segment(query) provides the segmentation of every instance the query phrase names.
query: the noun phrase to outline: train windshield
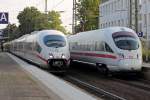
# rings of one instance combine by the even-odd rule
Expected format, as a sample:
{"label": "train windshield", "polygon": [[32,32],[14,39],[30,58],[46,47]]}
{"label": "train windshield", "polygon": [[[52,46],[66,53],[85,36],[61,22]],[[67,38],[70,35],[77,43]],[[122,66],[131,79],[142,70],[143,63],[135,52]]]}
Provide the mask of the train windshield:
{"label": "train windshield", "polygon": [[44,44],[49,47],[64,47],[66,44],[65,38],[59,35],[48,35],[44,37]]}
{"label": "train windshield", "polygon": [[127,32],[117,32],[112,35],[115,43],[118,48],[125,50],[135,50],[139,48],[139,44],[137,40],[137,39],[133,33]]}

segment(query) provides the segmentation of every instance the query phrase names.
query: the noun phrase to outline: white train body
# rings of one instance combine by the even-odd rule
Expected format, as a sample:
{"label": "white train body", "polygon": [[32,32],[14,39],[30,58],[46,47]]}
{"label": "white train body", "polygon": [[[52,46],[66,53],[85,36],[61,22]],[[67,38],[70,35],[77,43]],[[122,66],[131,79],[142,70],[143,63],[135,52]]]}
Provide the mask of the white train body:
{"label": "white train body", "polygon": [[70,57],[69,46],[65,35],[62,33],[58,31],[54,30],[45,30],[41,31],[33,32],[30,34],[28,34],[21,37],[15,40],[10,42],[10,51],[15,54],[35,63],[43,67],[45,67],[53,69],[56,71],[60,71],[63,70],[69,66],[70,62]]}
{"label": "white train body", "polygon": [[76,61],[90,64],[98,66],[98,68],[102,68],[104,66],[110,71],[140,71],[142,66],[142,57],[141,44],[139,39],[136,33],[132,30],[128,28],[122,27],[110,27],[112,28],[101,29],[90,31],[78,33],[76,35],[72,35],[68,37],[69,45],[70,45],[71,59],[74,61]]}

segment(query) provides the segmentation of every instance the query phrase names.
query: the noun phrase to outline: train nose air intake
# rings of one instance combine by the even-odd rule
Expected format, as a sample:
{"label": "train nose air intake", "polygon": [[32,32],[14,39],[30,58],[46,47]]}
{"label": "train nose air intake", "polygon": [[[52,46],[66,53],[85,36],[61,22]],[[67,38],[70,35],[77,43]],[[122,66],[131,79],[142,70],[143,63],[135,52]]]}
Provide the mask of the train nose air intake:
{"label": "train nose air intake", "polygon": [[52,66],[56,66],[60,67],[63,66],[63,62],[61,61],[53,61],[52,64]]}
{"label": "train nose air intake", "polygon": [[59,59],[49,59],[48,62],[50,66],[55,67],[60,67],[60,68],[66,65],[65,62],[65,60]]}

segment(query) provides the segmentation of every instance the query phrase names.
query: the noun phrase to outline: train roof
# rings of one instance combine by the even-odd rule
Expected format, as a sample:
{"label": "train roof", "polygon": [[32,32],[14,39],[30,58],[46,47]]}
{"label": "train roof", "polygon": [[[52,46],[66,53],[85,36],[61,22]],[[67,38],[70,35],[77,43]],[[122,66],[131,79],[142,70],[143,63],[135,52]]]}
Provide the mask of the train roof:
{"label": "train roof", "polygon": [[91,35],[97,34],[104,35],[108,34],[112,34],[116,32],[123,31],[128,31],[134,33],[132,34],[136,33],[131,29],[126,27],[109,27],[107,28],[101,29],[93,30],[82,32],[80,32],[74,35],[70,35],[69,38],[71,37],[82,36],[86,34],[93,34]]}
{"label": "train roof", "polygon": [[[101,32],[104,33],[102,32],[107,32],[107,34],[111,34],[115,31],[130,31],[135,32],[131,29],[126,27],[110,27],[102,29],[93,30],[82,32],[76,33],[78,34],[87,33],[94,32],[98,32],[96,31]],[[109,31],[110,32],[108,32],[108,31]]]}
{"label": "train roof", "polygon": [[22,41],[27,37],[32,37],[30,36],[37,35],[39,37],[40,37],[45,34],[49,34],[47,35],[51,34],[55,34],[63,36],[65,36],[62,32],[55,30],[43,30],[39,31],[35,31],[30,33],[31,34],[26,34],[18,38],[11,41],[11,42]]}
{"label": "train roof", "polygon": [[138,38],[137,34],[131,29],[126,27],[108,27],[110,28],[100,29],[89,31],[81,32],[74,35],[72,35],[68,37],[67,37],[70,42],[73,41],[93,41],[98,39],[99,40],[107,40],[108,38],[112,38],[112,36],[113,34],[118,35],[116,33],[124,34],[125,33],[121,31],[126,31],[130,33],[132,34],[130,35],[137,37]]}
{"label": "train roof", "polygon": [[43,31],[39,31],[38,34],[42,33],[55,34],[65,36],[64,33],[61,32],[57,30],[41,30]]}

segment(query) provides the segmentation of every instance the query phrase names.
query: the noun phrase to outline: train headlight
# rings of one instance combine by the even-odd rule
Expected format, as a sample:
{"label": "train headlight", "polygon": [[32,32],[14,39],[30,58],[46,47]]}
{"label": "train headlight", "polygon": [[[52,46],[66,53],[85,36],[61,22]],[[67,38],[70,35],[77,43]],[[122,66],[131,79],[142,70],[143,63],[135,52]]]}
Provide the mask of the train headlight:
{"label": "train headlight", "polygon": [[63,53],[61,57],[63,59],[65,59],[66,57]]}
{"label": "train headlight", "polygon": [[49,59],[52,59],[53,58],[53,54],[49,54]]}

